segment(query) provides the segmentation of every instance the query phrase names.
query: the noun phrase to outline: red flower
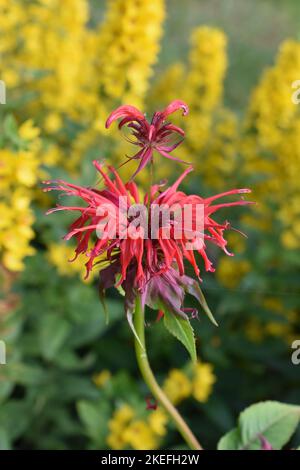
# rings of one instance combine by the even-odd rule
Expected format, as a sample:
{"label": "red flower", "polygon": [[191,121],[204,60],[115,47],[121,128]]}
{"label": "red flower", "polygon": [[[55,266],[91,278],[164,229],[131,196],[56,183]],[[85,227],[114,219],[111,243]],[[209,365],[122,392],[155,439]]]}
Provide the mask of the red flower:
{"label": "red flower", "polygon": [[135,107],[127,105],[121,106],[111,113],[106,122],[106,128],[109,128],[113,121],[120,119],[119,130],[125,125],[131,129],[135,140],[129,141],[141,149],[133,156],[129,159],[141,160],[138,167],[132,178],[134,178],[153,158],[153,151],[155,150],[165,157],[173,160],[183,162],[170,154],[184,139],[181,139],[175,143],[170,142],[170,137],[174,134],[178,134],[184,138],[184,131],[180,128],[170,123],[165,121],[168,116],[179,109],[183,109],[183,115],[187,115],[189,110],[187,105],[182,100],[175,100],[168,105],[163,111],[154,112],[151,122],[148,122],[144,115]]}
{"label": "red flower", "polygon": [[[114,168],[108,167],[114,176],[114,181],[104,172],[102,164],[94,160],[94,165],[103,177],[104,189],[82,187],[63,181],[46,182],[49,186],[44,191],[58,190],[69,196],[77,196],[85,202],[85,206],[58,206],[47,213],[63,210],[80,212],[80,216],[73,222],[65,239],[76,238],[77,242],[75,257],[84,252],[88,258],[86,265],[88,275],[93,267],[99,265],[96,258],[106,253],[106,259],[110,261],[110,266],[100,271],[101,288],[105,289],[113,285],[122,286],[126,294],[126,308],[129,312],[133,308],[136,292],[142,293],[143,301],[151,307],[159,309],[164,306],[174,313],[186,317],[182,304],[185,292],[192,294],[203,304],[202,294],[194,280],[185,276],[184,258],[192,265],[198,278],[200,273],[195,256],[197,251],[203,259],[206,271],[215,271],[207,255],[206,243],[212,243],[218,246],[228,254],[224,231],[230,228],[229,222],[218,223],[211,216],[222,207],[250,204],[242,199],[234,202],[213,204],[215,200],[230,195],[249,193],[249,189],[236,189],[206,199],[195,195],[189,196],[177,189],[183,179],[193,168],[189,167],[172,186],[162,190],[162,185],[153,185],[151,191],[150,212],[146,216],[146,226],[141,223],[142,209],[148,207],[148,193],[141,202],[137,185],[133,182],[124,184]],[[180,231],[175,213],[183,211],[189,206],[192,222],[188,228],[185,220]],[[197,229],[197,206],[202,207],[202,230]],[[192,249],[187,245],[192,243]]]}

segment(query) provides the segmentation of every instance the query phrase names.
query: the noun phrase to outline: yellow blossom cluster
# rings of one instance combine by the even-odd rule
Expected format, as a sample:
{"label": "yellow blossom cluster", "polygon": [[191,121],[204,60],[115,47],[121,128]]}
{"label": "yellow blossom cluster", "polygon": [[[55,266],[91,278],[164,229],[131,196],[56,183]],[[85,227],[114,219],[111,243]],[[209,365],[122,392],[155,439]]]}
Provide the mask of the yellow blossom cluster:
{"label": "yellow blossom cluster", "polygon": [[[162,438],[166,435],[166,428],[169,418],[165,412],[159,407],[155,410],[147,410],[147,416],[141,416],[131,405],[124,404],[115,411],[108,424],[109,433],[107,439],[107,443],[110,448],[116,450],[132,448],[138,450],[149,449],[157,449],[161,443]],[[198,362],[195,364],[188,364],[186,370],[172,369],[169,373],[163,384],[163,390],[175,406],[192,396],[199,402],[203,403],[207,401],[212,392],[213,386],[216,380],[213,370],[213,366],[208,363]],[[110,372],[105,370],[93,377],[94,383],[101,389],[111,377]]]}
{"label": "yellow blossom cluster", "polygon": [[[61,276],[72,277],[75,275],[79,275],[82,280],[86,282],[91,282],[98,275],[97,271],[92,271],[87,279],[85,279],[86,272],[85,263],[87,262],[87,258],[81,254],[74,260],[75,252],[74,247],[66,244],[56,243],[51,243],[48,247],[47,258],[50,263],[55,266],[57,270]],[[106,259],[103,255],[101,266],[99,269],[104,268],[108,265],[105,262]],[[100,261],[102,257],[98,257],[98,261]],[[69,262],[65,261],[69,259]]]}
{"label": "yellow blossom cluster", "polygon": [[286,309],[281,300],[275,297],[266,297],[261,303],[263,308],[272,313],[274,319],[267,322],[263,322],[254,317],[249,320],[246,326],[245,332],[247,337],[252,341],[258,343],[267,337],[282,338],[289,346],[297,337],[298,312],[293,309]]}
{"label": "yellow blossom cluster", "polygon": [[[151,2],[146,2],[142,0],[116,0],[113,2],[109,2],[104,20],[96,32],[96,51],[94,55],[97,59],[94,67],[93,74],[98,80],[94,95],[98,100],[89,113],[92,118],[90,123],[83,131],[78,134],[71,147],[71,157],[66,166],[70,169],[77,165],[90,148],[97,146],[105,153],[102,136],[105,131],[106,140],[109,144],[111,159],[117,166],[124,159],[124,155],[130,153],[130,147],[126,142],[121,140],[115,125],[108,133],[105,129],[105,121],[109,113],[117,105],[122,103],[134,105],[143,108],[150,77],[159,52],[163,21],[165,16],[164,0],[155,0]],[[132,172],[133,166],[129,164],[122,170],[124,177],[129,176]]]}
{"label": "yellow blossom cluster", "polygon": [[156,60],[159,49],[159,43],[162,33],[162,23],[165,13],[163,0],[155,0],[148,2],[141,0],[116,0],[110,3],[98,36],[98,50],[99,62],[98,67],[100,83],[106,96],[113,100],[121,100],[137,106],[142,106],[144,97],[149,85],[149,79],[152,73],[152,67]]}
{"label": "yellow blossom cluster", "polygon": [[137,450],[146,450],[157,449],[162,437],[166,434],[167,416],[163,410],[159,408],[153,411],[149,411],[149,415],[145,420],[138,417],[134,409],[129,404],[124,404],[115,411],[108,424],[109,432],[107,439],[107,443],[110,448],[116,450],[120,450],[126,448],[131,448]]}
{"label": "yellow blossom cluster", "polygon": [[34,221],[34,216],[31,208],[31,204],[34,188],[39,176],[40,148],[39,129],[33,126],[33,122],[30,120],[23,123],[12,137],[14,141],[0,149],[0,253],[1,261],[6,268],[11,271],[20,271],[24,268],[23,261],[24,257],[33,254],[34,250],[30,243],[34,236],[32,225]]}
{"label": "yellow blossom cluster", "polygon": [[194,369],[193,386],[193,397],[199,402],[203,403],[207,401],[212,391],[213,386],[216,380],[216,378],[213,372],[213,366],[208,363],[202,363],[200,362],[195,365]]}
{"label": "yellow blossom cluster", "polygon": [[[279,220],[283,227],[282,232],[278,234],[284,246],[289,249],[299,248],[300,242],[300,188],[299,183],[300,161],[300,105],[296,105],[292,99],[293,89],[291,84],[300,77],[300,42],[288,40],[281,45],[275,65],[266,71],[250,99],[249,109],[246,121],[246,132],[241,144],[242,152],[244,157],[246,174],[250,177],[256,175],[256,180],[252,185],[259,204],[257,210],[264,222],[264,228],[274,230],[274,221]],[[271,204],[274,210],[269,210]]]}
{"label": "yellow blossom cluster", "polygon": [[172,402],[176,405],[191,396],[193,396],[198,402],[206,402],[211,394],[213,386],[216,380],[216,378],[214,374],[212,365],[208,363],[202,363],[200,361],[188,368],[187,372],[179,369],[172,369],[169,373],[163,385],[163,389]]}
{"label": "yellow blossom cluster", "polygon": [[[29,3],[22,0],[0,0],[0,75],[8,90],[8,99],[21,100],[22,104],[15,110],[18,120],[27,120],[27,133],[29,138],[31,121],[25,118],[34,115],[44,138],[43,151],[39,153],[31,148],[12,153],[11,149],[1,149],[1,186],[8,191],[9,177],[6,172],[16,173],[14,190],[10,195],[10,210],[5,202],[1,200],[1,236],[0,245],[4,263],[10,270],[22,270],[23,258],[34,251],[28,244],[34,235],[32,230],[33,216],[30,206],[29,190],[38,182],[38,169],[43,165],[50,166],[57,165],[62,166],[73,172],[90,148],[99,145],[99,137],[104,130],[105,119],[110,110],[118,103],[128,100],[132,103],[141,104],[146,92],[152,68],[157,56],[164,17],[164,1],[145,2],[138,0],[108,2],[106,18],[102,24],[93,28],[89,27],[90,15],[88,0],[44,0]],[[79,263],[73,263],[63,267],[60,259],[62,247],[51,245],[49,249],[49,258],[63,275],[79,272]],[[70,139],[63,131],[67,120],[80,123],[80,130]],[[117,133],[113,131],[110,135],[112,142]],[[13,238],[11,225],[15,226]],[[26,131],[24,126],[20,132]]]}
{"label": "yellow blossom cluster", "polygon": [[[236,164],[236,143],[238,136],[237,117],[222,105],[224,76],[227,68],[227,57],[226,53],[227,39],[223,32],[216,28],[201,26],[193,31],[191,37],[191,46],[187,67],[180,63],[176,63],[170,66],[156,83],[149,97],[149,103],[153,102],[161,103],[161,96],[168,102],[176,96],[182,99],[188,103],[190,110],[189,116],[184,120],[180,120],[180,124],[186,131],[185,144],[176,150],[176,154],[185,161],[192,162],[197,171],[204,179],[205,183],[214,187],[223,187],[226,176],[232,175]],[[158,171],[163,176],[167,175],[167,163],[163,162]],[[183,80],[185,85],[182,87]]]}
{"label": "yellow blossom cluster", "polygon": [[72,116],[81,116],[84,111],[90,110],[97,100],[95,76],[92,71],[94,66],[92,58],[96,56],[97,49],[94,32],[87,27],[89,16],[88,4],[86,0],[42,0],[38,2],[27,2],[20,0],[1,0],[1,30],[3,23],[4,29],[0,32],[1,42],[3,37],[5,44],[2,48],[3,62],[0,68],[0,73],[8,88],[19,94],[24,93],[24,88],[33,95],[29,104],[23,107],[22,112],[38,115],[41,120],[41,124],[51,133],[56,131],[62,126],[62,113]]}
{"label": "yellow blossom cluster", "polygon": [[191,381],[184,372],[179,369],[172,369],[169,373],[164,383],[163,387],[164,391],[170,400],[176,405],[187,398],[191,395],[192,387]]}
{"label": "yellow blossom cluster", "polygon": [[230,289],[233,289],[237,287],[244,276],[246,274],[251,270],[251,263],[245,259],[235,259],[237,258],[232,259],[224,256],[219,260],[218,267],[216,274],[217,277],[224,286]]}

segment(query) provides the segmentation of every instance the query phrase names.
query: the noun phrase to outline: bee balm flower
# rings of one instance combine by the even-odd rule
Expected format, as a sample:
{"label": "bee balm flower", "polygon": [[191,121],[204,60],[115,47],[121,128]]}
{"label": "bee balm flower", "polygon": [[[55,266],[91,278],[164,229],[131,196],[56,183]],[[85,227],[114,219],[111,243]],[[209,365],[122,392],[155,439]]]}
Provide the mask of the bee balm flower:
{"label": "bee balm flower", "polygon": [[[250,204],[243,199],[232,202],[213,204],[216,200],[225,196],[248,193],[249,189],[237,189],[208,198],[202,198],[196,195],[187,195],[177,188],[193,167],[188,168],[172,185],[163,190],[163,185],[153,185],[150,192],[141,200],[137,185],[133,182],[124,184],[114,168],[108,167],[114,176],[114,181],[106,174],[101,163],[94,161],[94,165],[104,179],[104,189],[82,187],[63,181],[45,182],[49,185],[44,191],[58,190],[69,196],[78,196],[86,206],[65,206],[59,205],[47,213],[64,210],[79,212],[80,216],[73,222],[65,239],[68,240],[73,237],[78,241],[75,251],[75,258],[81,253],[85,253],[88,259],[86,264],[87,276],[94,267],[100,267],[100,283],[102,291],[112,286],[121,286],[125,292],[125,305],[127,312],[133,311],[136,294],[141,294],[143,303],[160,310],[168,309],[172,313],[187,318],[185,309],[182,308],[185,292],[195,296],[203,306],[204,301],[197,281],[185,275],[184,260],[191,264],[197,277],[201,277],[195,254],[199,254],[207,271],[215,271],[207,254],[207,244],[211,243],[218,246],[228,254],[224,231],[230,228],[229,222],[218,223],[213,218],[213,214],[223,207]],[[188,206],[192,228],[187,229],[185,219],[174,217]],[[197,225],[197,206],[202,207],[201,229],[193,230]],[[146,225],[142,223],[141,213],[149,208],[146,214]],[[179,231],[178,220],[184,221]],[[101,262],[107,265],[101,270]],[[147,203],[151,193],[150,205]],[[160,214],[155,220],[157,210]]]}
{"label": "bee balm flower", "polygon": [[179,109],[183,109],[183,115],[187,115],[189,110],[187,105],[182,100],[175,100],[168,105],[163,111],[158,111],[154,113],[150,123],[138,109],[133,106],[125,105],[119,107],[111,113],[106,122],[106,128],[109,128],[112,123],[116,120],[121,119],[119,125],[119,129],[126,125],[131,129],[134,140],[129,141],[141,149],[133,156],[129,159],[141,160],[138,167],[132,178],[134,178],[153,158],[154,149],[163,156],[170,159],[186,163],[170,154],[181,143],[183,139],[181,139],[175,143],[171,143],[170,139],[173,134],[178,134],[184,138],[184,131],[180,128],[166,121],[169,115],[173,113]]}

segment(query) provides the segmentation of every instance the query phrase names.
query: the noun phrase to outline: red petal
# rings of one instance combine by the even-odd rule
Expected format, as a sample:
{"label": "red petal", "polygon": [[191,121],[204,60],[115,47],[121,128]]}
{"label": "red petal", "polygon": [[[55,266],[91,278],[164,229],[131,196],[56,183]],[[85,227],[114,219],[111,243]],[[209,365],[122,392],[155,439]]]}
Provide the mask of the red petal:
{"label": "red petal", "polygon": [[105,127],[109,128],[112,123],[116,120],[120,118],[132,118],[133,121],[138,120],[144,120],[145,118],[143,114],[136,108],[133,106],[128,105],[124,105],[119,107],[110,114],[106,122]]}
{"label": "red petal", "polygon": [[179,109],[182,109],[183,111],[183,116],[187,115],[189,111],[188,105],[184,102],[180,100],[173,100],[162,112],[163,121],[165,118]]}

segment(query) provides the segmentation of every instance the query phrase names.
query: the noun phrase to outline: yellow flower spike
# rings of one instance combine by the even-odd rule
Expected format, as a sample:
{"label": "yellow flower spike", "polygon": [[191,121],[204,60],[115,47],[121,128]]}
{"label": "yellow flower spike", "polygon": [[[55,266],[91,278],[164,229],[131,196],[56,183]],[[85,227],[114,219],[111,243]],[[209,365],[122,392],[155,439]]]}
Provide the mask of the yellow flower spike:
{"label": "yellow flower spike", "polygon": [[28,150],[13,150],[8,147],[0,150],[0,188],[1,192],[0,209],[1,226],[2,230],[0,237],[0,259],[3,264],[8,270],[16,272],[24,270],[24,257],[33,255],[36,251],[29,245],[34,236],[34,231],[31,229],[34,222],[34,216],[30,206],[31,202],[34,197],[35,187],[38,181],[41,161],[39,152],[41,148],[39,136],[40,131],[34,125],[32,120],[28,120],[19,126],[18,131],[18,135],[23,139],[27,141]]}
{"label": "yellow flower spike", "polygon": [[[251,96],[245,127],[246,133],[241,145],[241,151],[243,155],[246,172],[246,177],[251,176],[259,171],[263,175],[255,185],[254,189],[256,197],[260,204],[255,213],[259,212],[264,223],[263,230],[267,231],[274,230],[278,220],[283,227],[280,236],[280,241],[285,248],[294,250],[300,247],[300,238],[296,228],[300,223],[299,203],[300,195],[298,176],[300,169],[300,147],[299,142],[300,120],[300,108],[292,102],[292,84],[296,77],[300,77],[300,41],[286,40],[281,45],[274,65],[265,71],[260,82]],[[276,210],[270,211],[269,206],[270,194],[272,194],[272,205],[276,204]],[[253,225],[258,225],[259,220],[253,218]],[[263,156],[267,154],[268,158]]]}
{"label": "yellow flower spike", "polygon": [[[141,105],[148,87],[148,81],[152,72],[152,67],[156,60],[159,50],[159,41],[162,34],[162,24],[165,14],[163,0],[155,0],[148,2],[141,0],[129,0],[124,4],[124,0],[116,0],[109,3],[105,19],[99,30],[98,41],[98,55],[101,59],[99,63],[99,74],[104,92],[109,98],[118,99],[123,99],[130,97],[131,103],[137,106]],[[138,47],[133,47],[133,44],[138,44]]]}

